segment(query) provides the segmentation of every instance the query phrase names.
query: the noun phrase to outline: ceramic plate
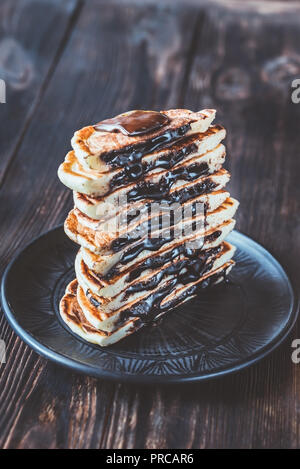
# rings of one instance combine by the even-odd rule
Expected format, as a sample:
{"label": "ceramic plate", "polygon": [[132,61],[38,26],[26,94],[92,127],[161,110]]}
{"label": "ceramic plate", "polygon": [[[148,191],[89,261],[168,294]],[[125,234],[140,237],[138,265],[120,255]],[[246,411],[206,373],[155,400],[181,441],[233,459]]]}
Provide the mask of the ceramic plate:
{"label": "ceramic plate", "polygon": [[26,343],[43,356],[61,365],[96,377],[135,382],[177,382],[206,380],[237,371],[258,361],[276,348],[289,333],[297,317],[297,306],[290,282],[281,266],[264,248],[249,238],[235,231],[227,239],[237,247],[235,258],[237,264],[229,276],[229,282],[204,291],[194,300],[168,314],[159,326],[145,328],[120,342],[107,348],[92,345],[77,337],[64,325],[59,316],[58,306],[66,286],[74,276],[74,260],[78,247],[69,240],[60,226],[36,239],[19,254],[8,266],[3,277],[1,294],[4,313],[14,330]]}

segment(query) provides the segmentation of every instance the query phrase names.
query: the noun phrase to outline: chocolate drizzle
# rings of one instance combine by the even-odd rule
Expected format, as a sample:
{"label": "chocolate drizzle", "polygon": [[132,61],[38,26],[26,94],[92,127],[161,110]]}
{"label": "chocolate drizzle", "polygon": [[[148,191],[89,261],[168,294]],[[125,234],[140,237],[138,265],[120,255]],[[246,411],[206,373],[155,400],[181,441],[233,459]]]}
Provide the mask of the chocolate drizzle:
{"label": "chocolate drizzle", "polygon": [[[170,129],[160,135],[154,137],[144,142],[130,145],[127,146],[121,150],[112,150],[101,155],[102,160],[114,168],[125,168],[127,174],[135,177],[138,166],[143,174],[143,168],[141,160],[144,155],[162,148],[182,137],[186,134],[191,127],[190,124],[186,124],[176,129]],[[132,174],[130,173],[132,168]]]}
{"label": "chocolate drizzle", "polygon": [[134,269],[130,272],[129,279],[130,282],[134,280],[140,276],[142,272],[148,269],[156,269],[163,266],[167,263],[172,261],[180,255],[184,255],[188,258],[192,258],[196,256],[202,250],[200,249],[197,250],[188,248],[183,244],[166,253],[161,255],[157,257],[151,257],[142,262],[138,267]]}
{"label": "chocolate drizzle", "polygon": [[121,114],[113,118],[104,120],[95,125],[94,128],[99,131],[114,132],[122,132],[124,135],[135,136],[154,131],[169,123],[169,119],[168,116],[160,112],[154,111],[135,110],[127,113]]}
{"label": "chocolate drizzle", "polygon": [[[130,275],[130,280],[133,280],[139,276],[144,270],[149,269],[154,269],[160,267],[166,263],[171,261],[180,254],[183,254],[191,258],[199,253],[205,243],[212,242],[222,235],[222,230],[217,230],[211,234],[204,237],[203,241],[197,250],[193,249],[186,248],[185,244],[175,248],[166,253],[159,256],[151,257],[142,262],[139,266],[132,271]],[[123,258],[120,263],[124,265],[131,260],[132,260],[143,250],[137,250],[138,252],[132,249],[131,254],[132,257],[128,260]],[[103,277],[107,280],[111,279],[117,272],[117,268],[113,268]],[[152,251],[154,251],[155,246],[152,246]],[[103,278],[100,275],[99,278]]]}
{"label": "chocolate drizzle", "polygon": [[[161,196],[160,200],[163,202],[172,203],[178,202],[181,203],[185,202],[190,199],[212,191],[218,186],[212,179],[208,179],[204,181],[197,183],[190,187],[186,187],[180,191],[180,188],[172,193],[168,193],[163,196],[163,184],[162,182]],[[148,189],[148,195],[142,197],[137,183],[137,192],[133,191],[128,197],[127,201],[135,201],[140,200],[145,197],[146,198],[158,198],[158,193],[156,192],[161,190],[155,185],[149,184]]]}
{"label": "chocolate drizzle", "polygon": [[[164,202],[168,202],[173,203],[177,202],[181,204],[204,193],[209,193],[218,185],[210,180],[199,183],[189,188],[187,188],[169,195],[168,199],[160,199]],[[158,238],[149,238],[145,239],[138,245],[129,250],[122,256],[121,263],[123,264],[133,259],[137,255],[145,249],[152,250],[156,250],[164,244],[174,239],[174,234],[172,234],[172,230],[170,230],[171,236],[165,238],[165,240]],[[138,236],[136,229],[114,240],[111,245],[111,249],[115,252],[117,252],[129,245],[143,238],[145,231],[142,226],[140,229],[141,234]]]}
{"label": "chocolate drizzle", "polygon": [[[174,240],[174,229],[170,231],[170,236],[162,238],[146,238],[142,240],[142,242],[128,250],[128,251],[124,253],[120,261],[121,264],[123,265],[133,260],[137,256],[144,250],[152,251],[156,251],[165,244]],[[128,242],[133,242],[129,237]],[[120,247],[118,250],[122,249]]]}
{"label": "chocolate drizzle", "polygon": [[[165,169],[170,169],[181,161],[186,157],[191,154],[196,152],[198,147],[194,142],[193,144],[194,137],[186,137],[180,140],[183,144],[185,139],[186,141],[184,148],[176,149],[172,150],[172,148],[163,156],[152,161],[146,162],[144,161],[139,164],[130,166],[129,170],[126,170],[125,168],[112,178],[110,182],[110,186],[111,190],[124,185],[131,182],[135,182],[138,178],[145,174],[154,169],[160,168]],[[188,140],[191,140],[190,144]]]}
{"label": "chocolate drizzle", "polygon": [[221,230],[217,230],[215,231],[211,234],[206,236],[205,239],[206,242],[212,242],[216,240],[222,233],[222,231]]}
{"label": "chocolate drizzle", "polygon": [[[169,230],[170,233],[168,237],[163,233],[156,231],[164,229],[162,216],[161,218],[159,214],[156,214],[153,218],[149,216],[149,218],[142,223],[137,226],[137,228],[130,231],[116,239],[111,243],[111,248],[114,252],[118,252],[127,246],[137,241],[142,240],[142,242],[145,247],[145,249],[147,245],[149,248],[155,244],[157,240],[164,239],[167,241],[173,240],[175,236],[174,229]],[[171,211],[168,218],[169,226],[174,226],[174,216]],[[155,236],[151,236],[151,232],[155,231]],[[196,231],[196,225],[194,228],[192,225],[192,230]],[[147,239],[143,239],[146,235]],[[204,227],[204,220],[203,225]],[[192,210],[191,213],[192,216]]]}
{"label": "chocolate drizzle", "polygon": [[[150,325],[155,321],[157,317],[171,308],[173,308],[186,299],[196,294],[205,288],[207,288],[214,284],[220,280],[226,281],[227,270],[226,268],[221,271],[208,277],[195,285],[192,285],[179,295],[163,305],[161,305],[163,299],[169,295],[177,284],[183,283],[181,277],[176,277],[165,284],[158,291],[151,293],[146,299],[142,299],[128,309],[122,311],[118,320],[116,326],[120,325],[130,317],[139,317],[142,323]],[[100,304],[90,291],[86,292],[90,302],[96,307],[100,307]],[[208,271],[211,267],[211,263],[203,270]],[[191,280],[192,282],[196,280]]]}
{"label": "chocolate drizzle", "polygon": [[173,184],[178,180],[193,181],[208,173],[209,168],[207,163],[203,163],[199,164],[195,163],[189,166],[182,166],[172,171],[167,172],[160,180],[157,184],[150,181],[143,180],[137,183],[135,188],[130,191],[127,195],[127,201],[137,201],[145,198],[149,198],[153,200],[164,200],[168,199],[169,192]]}
{"label": "chocolate drizzle", "polygon": [[119,318],[118,323],[121,324],[130,317],[139,317],[142,323],[146,325],[153,324],[157,317],[170,309],[175,307],[186,299],[195,295],[203,289],[209,287],[217,282],[217,281],[226,279],[227,269],[223,269],[222,271],[210,276],[198,283],[188,288],[178,296],[163,305],[161,305],[163,299],[170,294],[178,282],[177,278],[173,279],[156,292],[148,296],[146,300],[144,299],[134,305],[129,309],[122,311]]}
{"label": "chocolate drizzle", "polygon": [[[215,258],[217,254],[221,251],[222,247],[220,246],[206,250],[201,252],[201,249],[195,250],[191,253],[184,245],[178,248],[173,250],[172,255],[173,258],[183,253],[187,257],[171,264],[171,265],[163,269],[152,277],[150,281],[141,281],[129,286],[126,291],[126,299],[133,293],[156,288],[164,277],[170,275],[177,275],[178,283],[188,284],[197,280],[208,271],[212,268],[212,262],[207,262],[209,258]],[[140,275],[134,271],[134,279]],[[129,276],[129,282],[133,279]]]}

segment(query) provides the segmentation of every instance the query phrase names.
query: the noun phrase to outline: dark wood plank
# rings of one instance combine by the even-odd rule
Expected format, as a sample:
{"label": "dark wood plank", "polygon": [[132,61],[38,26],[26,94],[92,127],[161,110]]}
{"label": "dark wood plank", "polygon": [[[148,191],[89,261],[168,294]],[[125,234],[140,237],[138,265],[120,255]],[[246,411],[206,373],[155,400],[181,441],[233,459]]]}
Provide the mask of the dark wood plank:
{"label": "dark wood plank", "polygon": [[78,0],[68,0],[64,2],[57,0],[42,3],[30,0],[2,0],[0,7],[0,78],[6,82],[6,104],[0,105],[0,113],[2,124],[0,130],[1,149],[0,172],[0,185],[5,175],[5,171],[18,148],[38,102],[41,98],[54,65],[63,46],[64,40],[78,4]]}
{"label": "dark wood plank", "polygon": [[[57,1],[49,2],[42,4],[26,0],[1,1],[0,11],[1,18],[0,29],[0,77],[5,80],[7,92],[7,103],[0,106],[2,125],[0,129],[1,149],[0,174],[0,183],[4,180],[9,164],[14,157],[25,133],[37,105],[42,96],[60,51],[63,47],[71,23],[78,6],[78,0],[68,0],[64,3]],[[1,440],[7,436],[13,427],[13,423],[20,410],[20,402],[29,396],[41,371],[41,360],[26,347],[11,331],[1,317],[0,330],[0,338],[6,342],[7,348],[7,365],[0,365],[2,385],[1,390]],[[7,190],[1,197],[1,206],[8,204],[13,200],[12,192]],[[6,228],[6,217],[2,217],[1,221],[2,227],[2,236],[10,237]],[[11,212],[9,216],[13,219],[13,204],[11,204]],[[16,180],[15,184],[21,185],[21,181]],[[16,225],[20,227],[15,219]]]}
{"label": "dark wood plank", "polygon": [[[279,258],[279,259],[296,278],[299,270],[295,254],[299,251],[300,241],[297,235],[299,228],[297,221],[300,205],[300,188],[296,181],[296,175],[300,168],[300,162],[297,156],[300,137],[297,131],[300,114],[300,107],[291,100],[292,80],[300,76],[300,57],[298,51],[300,36],[299,22],[300,12],[288,12],[284,15],[234,15],[231,11],[219,9],[208,14],[198,42],[185,99],[185,105],[198,107],[215,105],[218,110],[218,118],[228,129],[227,145],[229,154],[228,167],[232,172],[231,191],[247,209],[238,211],[239,228],[262,243]],[[255,192],[249,189],[249,181],[255,183]],[[208,42],[210,45],[209,50],[205,49]]]}
{"label": "dark wood plank", "polygon": [[[1,253],[0,264],[1,270],[15,251],[37,234],[62,221],[72,204],[71,195],[56,179],[56,169],[68,148],[72,132],[83,125],[131,108],[143,107],[156,109],[183,105],[194,109],[216,105],[220,121],[228,127],[229,168],[234,172],[230,190],[241,202],[239,228],[260,241],[280,259],[297,283],[299,270],[297,263],[299,196],[296,173],[299,168],[297,129],[300,107],[290,103],[288,80],[281,78],[280,69],[297,74],[298,70],[277,59],[285,54],[297,63],[300,28],[298,6],[277,10],[272,2],[272,9],[261,14],[252,7],[250,13],[243,3],[238,12],[218,1],[211,9],[206,2],[198,2],[198,6],[183,9],[175,2],[159,6],[147,1],[140,6],[89,1],[84,5],[74,29],[43,94],[6,175],[1,191],[0,217]],[[299,405],[300,373],[290,358],[292,337],[297,337],[299,329],[295,329],[292,336],[278,351],[258,365],[235,376],[202,385],[143,388],[98,381],[71,373],[46,362],[28,349],[13,333],[2,318],[0,322],[0,335],[8,344],[8,363],[0,369],[0,446],[7,448],[168,448],[300,447],[299,424],[296,419]]]}

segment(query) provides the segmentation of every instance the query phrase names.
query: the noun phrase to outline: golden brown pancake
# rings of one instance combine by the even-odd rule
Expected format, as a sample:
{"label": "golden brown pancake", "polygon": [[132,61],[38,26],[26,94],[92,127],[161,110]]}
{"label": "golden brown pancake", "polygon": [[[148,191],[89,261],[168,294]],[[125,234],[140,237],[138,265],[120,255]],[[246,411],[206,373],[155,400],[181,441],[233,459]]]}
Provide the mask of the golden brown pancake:
{"label": "golden brown pancake", "polygon": [[60,166],[58,170],[58,176],[63,184],[73,190],[84,194],[96,196],[103,196],[120,187],[126,186],[140,178],[152,174],[156,172],[169,171],[185,163],[197,162],[203,164],[215,161],[216,165],[218,159],[224,158],[225,152],[225,147],[219,143],[225,138],[226,133],[224,128],[220,126],[212,126],[203,134],[198,134],[183,139],[164,149],[145,155],[142,159],[142,164],[141,171],[136,172],[133,167],[133,174],[129,175],[125,168],[121,168],[114,170],[97,171],[85,168],[79,161],[74,150],[69,152],[66,156],[64,161]]}
{"label": "golden brown pancake", "polygon": [[[167,142],[173,141],[181,137],[197,133],[203,133],[207,131],[215,116],[216,111],[211,109],[207,109],[198,112],[194,112],[184,109],[176,109],[174,110],[162,111],[171,121],[156,131],[136,136],[129,136],[119,132],[113,132],[97,131],[94,126],[89,126],[75,132],[72,142],[72,146],[78,159],[85,167],[102,171],[113,166],[104,158],[110,154],[117,154],[124,153],[126,149],[130,148],[130,151],[140,149],[142,145],[154,139],[161,138],[164,134],[168,134]],[[144,154],[150,153],[145,149]]]}
{"label": "golden brown pancake", "polygon": [[100,313],[98,323],[102,328],[94,327],[87,319],[77,300],[78,292],[81,294],[83,290],[78,285],[77,280],[73,280],[68,286],[65,294],[60,303],[60,313],[63,320],[70,329],[76,334],[87,341],[102,346],[108,346],[120,340],[133,333],[145,325],[149,325],[159,319],[171,310],[192,298],[196,295],[197,288],[201,288],[201,283],[206,282],[205,287],[221,282],[229,272],[234,264],[232,260],[221,267],[211,272],[197,281],[187,285],[175,287],[169,295],[162,299],[160,309],[151,308],[149,312],[143,301],[136,304],[134,308],[125,306],[118,311],[110,315],[104,315]]}

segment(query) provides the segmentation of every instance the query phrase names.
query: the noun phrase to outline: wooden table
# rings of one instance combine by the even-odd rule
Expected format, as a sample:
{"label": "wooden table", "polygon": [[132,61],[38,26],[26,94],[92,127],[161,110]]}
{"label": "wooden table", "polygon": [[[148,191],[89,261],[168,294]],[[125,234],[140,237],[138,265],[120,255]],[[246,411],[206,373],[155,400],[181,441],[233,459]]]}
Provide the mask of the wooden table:
{"label": "wooden table", "polygon": [[[181,2],[52,0],[2,0],[0,7],[0,77],[7,82],[7,104],[0,104],[1,121],[0,196],[0,264],[2,271],[14,254],[34,237],[63,221],[72,205],[72,194],[59,181],[56,175],[57,168],[70,146],[70,139],[75,129],[132,108],[161,109],[173,107],[186,107],[196,110],[206,107],[217,107],[218,119],[228,130],[228,166],[232,173],[231,192],[242,203],[238,215],[238,228],[264,245],[282,263],[299,291],[300,214],[300,105],[291,102],[291,80],[300,77],[300,6],[298,2],[211,2],[201,1]],[[0,447],[10,448],[295,448],[300,446],[300,367],[291,362],[292,339],[300,337],[299,325],[278,350],[258,365],[222,380],[197,385],[140,387],[99,381],[61,369],[32,352],[13,332],[1,314],[0,337],[7,344],[7,364],[0,366]]]}

